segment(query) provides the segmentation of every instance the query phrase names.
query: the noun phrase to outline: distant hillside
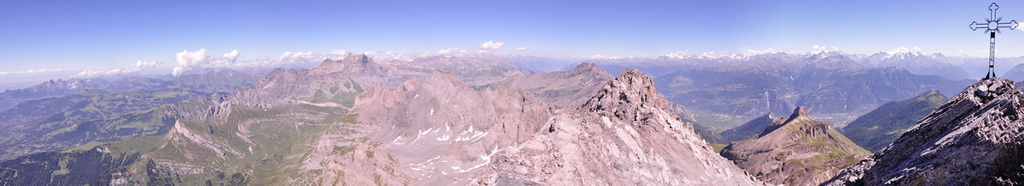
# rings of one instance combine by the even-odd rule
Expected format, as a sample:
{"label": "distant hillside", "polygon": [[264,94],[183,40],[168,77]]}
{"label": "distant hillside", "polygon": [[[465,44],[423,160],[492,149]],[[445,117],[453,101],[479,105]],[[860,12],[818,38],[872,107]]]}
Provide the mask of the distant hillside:
{"label": "distant hillside", "polygon": [[947,98],[937,91],[929,91],[916,97],[901,101],[888,103],[858,118],[842,129],[842,133],[859,145],[871,151],[878,151],[890,144],[918,121],[946,102]]}
{"label": "distant hillside", "polygon": [[1005,73],[1001,76],[998,77],[1012,80],[1019,82],[1020,82],[1024,81],[1024,64],[1018,64]]}

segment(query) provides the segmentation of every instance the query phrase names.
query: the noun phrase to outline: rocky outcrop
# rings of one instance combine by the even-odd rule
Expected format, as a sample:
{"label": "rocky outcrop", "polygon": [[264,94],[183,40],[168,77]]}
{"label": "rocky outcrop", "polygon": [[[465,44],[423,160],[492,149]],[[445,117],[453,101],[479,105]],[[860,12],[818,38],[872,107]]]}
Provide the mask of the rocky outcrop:
{"label": "rocky outcrop", "polygon": [[845,170],[826,184],[831,185],[878,185],[883,184],[906,185],[1024,185],[1024,137],[1023,109],[1024,94],[1014,86],[1012,81],[1001,79],[988,79],[972,84],[912,127],[892,144],[873,156]]}
{"label": "rocky outcrop", "polygon": [[691,124],[680,121],[678,116],[669,111],[669,104],[662,95],[656,93],[652,79],[633,68],[622,72],[619,76],[609,82],[583,105],[574,110],[566,110],[550,118],[545,125],[547,129],[535,133],[532,139],[520,144],[500,150],[494,154],[483,175],[476,179],[478,184],[540,184],[563,185],[751,185],[762,184],[742,170],[718,155],[694,132]]}
{"label": "rocky outcrop", "polygon": [[803,107],[797,107],[790,117],[768,125],[761,134],[754,138],[732,143],[720,153],[725,157],[733,161],[740,167],[746,170],[761,180],[773,184],[798,185],[816,185],[836,175],[841,169],[853,164],[871,153],[858,146],[834,129],[832,124],[816,121],[809,118]]}

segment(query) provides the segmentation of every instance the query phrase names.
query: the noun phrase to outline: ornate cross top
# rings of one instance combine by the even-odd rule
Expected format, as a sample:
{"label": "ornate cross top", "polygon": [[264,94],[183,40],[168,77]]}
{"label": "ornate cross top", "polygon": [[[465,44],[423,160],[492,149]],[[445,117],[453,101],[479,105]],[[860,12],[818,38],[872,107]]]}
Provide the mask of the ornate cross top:
{"label": "ornate cross top", "polygon": [[1008,22],[1001,22],[1002,18],[997,16],[996,12],[1000,6],[993,2],[989,7],[991,13],[990,18],[985,19],[985,24],[980,24],[976,21],[971,23],[970,27],[974,32],[980,28],[984,28],[986,32],[990,34],[989,71],[984,79],[996,78],[996,75],[994,71],[995,51],[995,37],[996,33],[1001,33],[1000,28],[1008,28],[1012,30],[1016,28],[1018,24],[1015,20],[1011,20]]}

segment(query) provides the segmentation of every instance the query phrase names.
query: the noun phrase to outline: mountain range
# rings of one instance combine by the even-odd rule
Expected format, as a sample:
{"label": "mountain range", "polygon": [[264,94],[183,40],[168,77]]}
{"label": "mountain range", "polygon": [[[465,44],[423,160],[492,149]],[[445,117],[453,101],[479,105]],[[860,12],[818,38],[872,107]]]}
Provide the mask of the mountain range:
{"label": "mountain range", "polygon": [[[949,111],[951,106],[933,107],[946,99],[940,93],[958,91],[974,80],[954,80],[932,75],[921,75],[914,71],[941,71],[955,74],[959,66],[931,60],[951,57],[910,53],[863,55],[824,52],[804,54],[770,53],[751,55],[595,59],[580,63],[525,56],[507,57],[492,55],[441,55],[379,62],[367,55],[349,54],[344,59],[325,59],[312,68],[281,68],[266,72],[215,71],[172,77],[133,77],[53,80],[30,88],[0,92],[0,103],[10,106],[0,111],[1,185],[153,184],[158,185],[442,185],[446,184],[661,185],[707,185],[818,184],[838,175],[832,182],[877,184],[877,171],[897,171],[890,167],[858,169],[901,158],[910,150],[953,148],[941,144],[965,144],[959,142],[927,144],[935,140],[913,131]],[[998,108],[957,106],[957,113],[1012,107],[1011,82],[999,82],[972,86],[975,98],[952,98],[950,103],[960,100],[1004,100]],[[995,118],[982,123],[1015,123],[1009,108],[1001,111],[1008,119]],[[876,147],[891,144],[871,157],[858,143]],[[1002,144],[1015,141],[1001,133],[992,138]],[[1014,148],[994,151],[1010,159]],[[981,126],[985,132],[1004,129],[999,126]],[[771,113],[791,113],[789,117],[777,118]],[[946,150],[944,154],[957,154],[964,150]],[[1003,176],[994,179],[1011,181],[1017,178]],[[970,160],[988,166],[992,161]],[[996,165],[992,170],[1011,170]],[[892,64],[912,60],[900,67]],[[835,126],[846,126],[841,134]]]}
{"label": "mountain range", "polygon": [[[582,64],[575,70],[559,73],[518,76],[475,86],[462,77],[491,77],[490,73],[462,73],[438,70],[419,76],[427,68],[390,63],[377,63],[363,55],[352,55],[341,60],[327,60],[312,69],[281,69],[272,71],[259,81],[231,93],[219,94],[173,106],[193,108],[167,111],[173,117],[161,120],[167,131],[108,143],[91,143],[58,152],[37,153],[0,163],[5,184],[350,184],[553,183],[637,183],[692,184],[729,182],[742,185],[757,184],[757,180],[715,153],[675,112],[668,101],[655,91],[652,79],[635,70],[627,70],[613,80],[598,81],[608,76],[591,64]],[[550,179],[572,175],[589,167],[584,175],[616,175],[633,181],[601,176],[586,180],[566,182]],[[542,144],[573,145],[577,151],[557,151],[565,154],[550,160],[551,156],[535,156],[535,152],[547,152],[558,149]],[[631,166],[635,168],[607,169],[593,166],[591,158],[608,159],[611,167]],[[590,154],[581,147],[607,149],[608,154]],[[520,78],[547,86],[519,86]],[[574,134],[592,136],[588,139],[554,137]],[[521,169],[546,170],[551,174],[534,174]],[[603,126],[616,129],[614,133],[587,126]],[[564,82],[579,82],[589,86],[565,86]],[[509,164],[500,162],[545,162],[541,164]],[[537,100],[534,95],[545,95],[546,101]],[[652,153],[648,148],[660,149]],[[568,165],[576,168],[559,168]]]}

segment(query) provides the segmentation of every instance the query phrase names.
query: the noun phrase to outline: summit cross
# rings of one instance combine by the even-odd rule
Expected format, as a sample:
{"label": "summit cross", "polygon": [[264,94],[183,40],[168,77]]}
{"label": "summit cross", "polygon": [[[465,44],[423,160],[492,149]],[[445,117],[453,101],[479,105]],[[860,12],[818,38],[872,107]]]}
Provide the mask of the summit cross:
{"label": "summit cross", "polygon": [[1001,22],[1003,17],[998,17],[996,12],[1000,8],[997,4],[993,2],[989,7],[990,12],[990,18],[985,19],[985,22],[979,23],[975,21],[971,23],[970,28],[974,31],[978,30],[983,28],[990,36],[989,66],[989,71],[986,75],[985,79],[996,78],[996,75],[994,70],[995,58],[995,37],[996,33],[1001,33],[1000,28],[1008,28],[1013,30],[1019,25],[1015,20],[1011,20],[1008,22]]}

